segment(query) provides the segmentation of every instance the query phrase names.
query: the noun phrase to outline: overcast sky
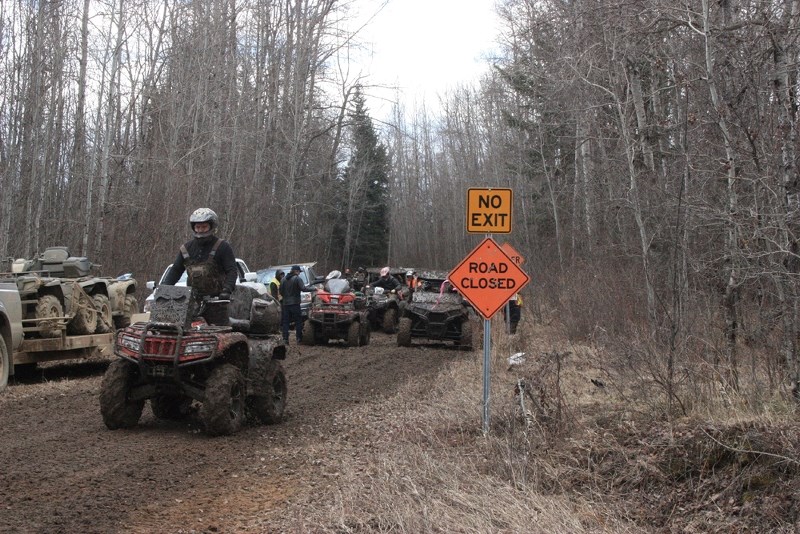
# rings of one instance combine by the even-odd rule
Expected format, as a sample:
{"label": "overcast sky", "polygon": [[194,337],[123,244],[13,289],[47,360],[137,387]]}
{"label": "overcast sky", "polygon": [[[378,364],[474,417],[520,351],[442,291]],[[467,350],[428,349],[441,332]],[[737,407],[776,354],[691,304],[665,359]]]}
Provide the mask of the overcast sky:
{"label": "overcast sky", "polygon": [[[498,26],[494,8],[495,0],[390,0],[361,33],[360,41],[371,44],[371,50],[357,60],[372,84],[400,87],[405,105],[409,109],[424,98],[429,107],[437,103],[437,95],[462,83],[476,80],[489,66],[483,58],[493,50]],[[380,0],[358,0],[360,20],[376,11],[381,4]],[[371,93],[390,100],[395,97],[394,91],[385,91],[383,95],[372,88]],[[369,105],[372,111],[380,113],[377,101],[373,98]]]}

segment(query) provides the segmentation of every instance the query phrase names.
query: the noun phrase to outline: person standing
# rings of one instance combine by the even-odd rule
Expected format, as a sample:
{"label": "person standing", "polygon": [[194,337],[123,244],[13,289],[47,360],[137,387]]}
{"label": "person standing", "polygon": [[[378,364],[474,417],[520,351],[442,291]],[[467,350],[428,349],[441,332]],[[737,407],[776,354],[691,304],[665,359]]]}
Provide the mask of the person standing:
{"label": "person standing", "polygon": [[356,272],[353,276],[350,282],[352,287],[356,291],[363,291],[366,283],[367,278],[367,274],[366,270],[363,266],[359,266]]}
{"label": "person standing", "polygon": [[[229,301],[235,287],[238,275],[234,251],[229,243],[215,235],[218,225],[217,213],[208,208],[199,208],[190,215],[189,224],[194,238],[181,246],[177,257],[162,283],[166,285],[175,285],[186,270],[188,277],[187,285],[193,288],[199,297],[215,297],[222,301]],[[220,326],[230,326],[229,302],[220,302],[207,306],[203,314],[209,324]]]}
{"label": "person standing", "polygon": [[[509,301],[507,307],[508,311],[508,315],[507,317],[509,334],[516,334],[517,326],[521,319],[522,296],[518,293],[516,293]],[[504,308],[504,315],[506,315],[506,308]]]}
{"label": "person standing", "polygon": [[303,328],[303,322],[301,310],[301,293],[316,291],[316,288],[306,286],[300,275],[301,269],[298,265],[293,265],[288,273],[280,284],[280,294],[282,298],[282,333],[284,341],[288,343],[289,337],[290,323],[295,322],[296,338],[299,343],[302,340]]}
{"label": "person standing", "polygon": [[280,292],[280,288],[281,282],[285,275],[285,271],[278,269],[269,284],[269,293],[274,299],[280,303],[282,299]]}

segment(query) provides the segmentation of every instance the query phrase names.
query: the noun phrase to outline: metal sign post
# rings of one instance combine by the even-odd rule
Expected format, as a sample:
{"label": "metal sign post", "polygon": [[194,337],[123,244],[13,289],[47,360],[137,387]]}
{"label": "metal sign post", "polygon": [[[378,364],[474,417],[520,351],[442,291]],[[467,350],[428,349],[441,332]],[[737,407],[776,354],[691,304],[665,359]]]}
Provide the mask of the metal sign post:
{"label": "metal sign post", "polygon": [[489,408],[490,396],[490,382],[491,330],[491,323],[490,319],[484,319],[483,368],[483,402],[482,425],[482,431],[485,436],[489,431],[489,424],[490,412]]}

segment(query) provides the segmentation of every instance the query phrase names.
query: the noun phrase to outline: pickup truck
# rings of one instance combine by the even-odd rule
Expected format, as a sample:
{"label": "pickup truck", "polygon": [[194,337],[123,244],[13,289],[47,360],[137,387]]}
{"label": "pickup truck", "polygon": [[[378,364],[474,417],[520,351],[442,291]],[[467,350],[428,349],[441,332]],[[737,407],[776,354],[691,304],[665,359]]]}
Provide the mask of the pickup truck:
{"label": "pickup truck", "polygon": [[22,303],[16,282],[0,282],[0,334],[2,338],[0,345],[0,391],[4,390],[7,385],[9,377],[14,375],[15,366],[34,365],[38,362],[112,355],[114,333],[83,335],[66,335],[66,328],[62,327],[59,336],[47,338],[25,337],[25,332],[36,332],[36,326],[26,325],[29,320],[23,320]]}

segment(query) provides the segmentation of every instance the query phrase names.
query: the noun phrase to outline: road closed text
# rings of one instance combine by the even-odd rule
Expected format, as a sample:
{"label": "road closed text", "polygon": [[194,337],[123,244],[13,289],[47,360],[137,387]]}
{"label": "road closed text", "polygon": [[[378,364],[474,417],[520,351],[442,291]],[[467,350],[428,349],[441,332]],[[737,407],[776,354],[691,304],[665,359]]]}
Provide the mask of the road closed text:
{"label": "road closed text", "polygon": [[459,285],[465,289],[514,289],[517,285],[517,281],[512,277],[502,276],[510,271],[508,263],[480,262],[468,262],[468,275],[461,278]]}

